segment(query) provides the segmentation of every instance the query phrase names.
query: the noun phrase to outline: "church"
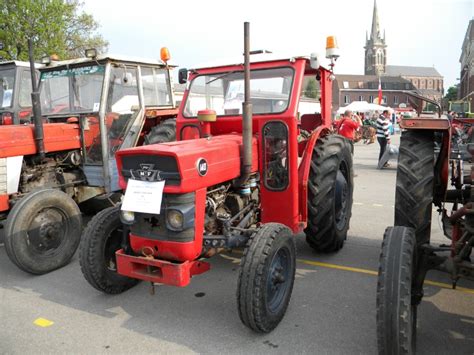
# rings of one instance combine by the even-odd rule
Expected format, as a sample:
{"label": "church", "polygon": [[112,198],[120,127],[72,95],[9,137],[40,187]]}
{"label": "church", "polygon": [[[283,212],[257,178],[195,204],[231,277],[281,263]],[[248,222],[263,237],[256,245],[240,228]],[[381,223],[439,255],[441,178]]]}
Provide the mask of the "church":
{"label": "church", "polygon": [[370,35],[366,34],[366,39],[364,63],[364,75],[337,74],[333,86],[333,111],[337,110],[340,106],[345,106],[354,101],[362,101],[375,102],[378,95],[379,78],[381,84],[383,95],[382,105],[393,107],[409,106],[410,102],[409,97],[401,91],[415,91],[423,96],[433,99],[440,102],[443,94],[443,76],[433,67],[387,65],[387,45],[384,32],[381,31],[376,0],[374,0],[372,23]]}

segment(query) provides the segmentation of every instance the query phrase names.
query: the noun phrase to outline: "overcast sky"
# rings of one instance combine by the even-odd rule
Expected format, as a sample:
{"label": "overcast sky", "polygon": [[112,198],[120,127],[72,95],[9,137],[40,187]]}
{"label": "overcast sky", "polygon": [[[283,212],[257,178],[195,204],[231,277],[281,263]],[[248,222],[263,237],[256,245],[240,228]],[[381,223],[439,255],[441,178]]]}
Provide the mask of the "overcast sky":
{"label": "overcast sky", "polygon": [[[250,21],[251,49],[266,49],[290,55],[308,55],[315,51],[324,54],[326,36],[336,34],[341,54],[335,68],[336,74],[364,74],[364,50],[366,30],[370,32],[374,0],[291,0],[241,0],[237,1],[223,0],[218,1],[202,0],[160,1],[156,0],[85,0],[84,10],[92,15],[101,24],[100,31],[110,44],[108,52],[157,59],[161,46],[168,46],[174,63],[182,67],[189,67],[223,58],[234,58],[243,52],[243,21]],[[445,90],[459,79],[461,46],[470,19],[474,18],[474,0],[377,0],[381,31],[385,30],[389,65],[434,66],[445,78]]]}

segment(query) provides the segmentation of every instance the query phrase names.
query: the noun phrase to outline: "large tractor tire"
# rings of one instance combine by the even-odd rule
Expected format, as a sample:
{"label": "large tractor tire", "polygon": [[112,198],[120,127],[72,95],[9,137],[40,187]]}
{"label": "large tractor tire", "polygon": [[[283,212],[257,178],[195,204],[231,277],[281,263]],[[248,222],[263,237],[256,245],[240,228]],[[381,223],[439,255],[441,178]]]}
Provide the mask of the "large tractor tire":
{"label": "large tractor tire", "polygon": [[335,252],[342,248],[347,237],[352,209],[353,197],[353,167],[350,141],[338,135],[329,135],[318,139],[313,151],[308,183],[308,223],[305,233],[308,244],[314,249],[321,252]]}
{"label": "large tractor tire", "polygon": [[396,185],[395,204],[395,216],[394,225],[414,228],[417,241],[420,244],[428,242],[430,237],[433,193],[434,169],[434,147],[433,132],[421,130],[409,130],[402,133],[399,151]]}
{"label": "large tractor tire", "polygon": [[92,286],[98,290],[108,294],[118,294],[123,292],[136,285],[140,281],[117,274],[117,266],[115,252],[120,249],[123,235],[122,224],[120,220],[120,206],[115,206],[104,210],[91,219],[84,231],[80,249],[80,255],[79,259],[82,273],[86,279]]}
{"label": "large tractor tire", "polygon": [[412,297],[416,266],[416,241],[414,229],[401,226],[387,227],[384,235],[378,275],[376,307],[378,349],[380,354],[394,355],[405,354],[411,354],[415,353],[416,334],[417,306],[413,301]]}
{"label": "large tractor tire", "polygon": [[68,264],[73,256],[79,244],[82,230],[82,218],[80,210],[74,200],[62,191],[54,189],[44,189],[29,193],[13,206],[7,218],[4,231],[6,252],[12,262],[25,272],[38,275],[47,273]]}
{"label": "large tractor tire", "polygon": [[273,330],[281,321],[289,304],[295,277],[296,250],[291,230],[285,226],[277,223],[269,223],[262,226],[250,239],[244,251],[240,266],[237,290],[237,300],[239,316],[244,325],[257,332],[267,333]]}
{"label": "large tractor tire", "polygon": [[158,125],[152,128],[149,133],[145,136],[144,143],[146,145],[176,141],[176,118],[171,118],[173,119],[168,119],[162,122]]}

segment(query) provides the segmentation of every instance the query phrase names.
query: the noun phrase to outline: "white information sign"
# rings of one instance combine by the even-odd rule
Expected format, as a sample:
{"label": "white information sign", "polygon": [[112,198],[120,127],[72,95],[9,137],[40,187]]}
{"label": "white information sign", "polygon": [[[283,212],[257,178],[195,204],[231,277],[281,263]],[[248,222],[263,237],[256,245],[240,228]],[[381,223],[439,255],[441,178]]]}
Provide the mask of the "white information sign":
{"label": "white information sign", "polygon": [[160,214],[163,192],[165,181],[152,182],[129,179],[128,182],[124,198],[122,203],[121,210],[154,214]]}

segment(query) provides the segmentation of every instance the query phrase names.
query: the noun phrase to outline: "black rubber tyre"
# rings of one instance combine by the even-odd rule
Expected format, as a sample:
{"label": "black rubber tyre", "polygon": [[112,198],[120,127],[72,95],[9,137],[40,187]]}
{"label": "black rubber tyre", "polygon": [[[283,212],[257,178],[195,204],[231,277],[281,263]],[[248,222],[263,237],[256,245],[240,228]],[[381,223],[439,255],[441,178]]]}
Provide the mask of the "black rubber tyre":
{"label": "black rubber tyre", "polygon": [[417,307],[412,300],[412,284],[416,267],[416,241],[414,229],[401,226],[387,227],[384,236],[380,258],[377,288],[377,298],[376,302],[377,336],[379,354],[411,354],[415,353],[416,333]]}
{"label": "black rubber tyre", "polygon": [[161,143],[167,142],[171,142],[176,140],[176,118],[171,118],[173,119],[168,119],[162,122],[158,125],[152,128],[149,133],[145,136],[144,143],[145,145]]}
{"label": "black rubber tyre", "polygon": [[70,262],[80,242],[82,227],[82,218],[80,210],[74,200],[62,191],[54,189],[45,189],[31,192],[25,196],[13,206],[8,216],[4,229],[5,247],[7,254],[13,263],[27,273],[41,275],[62,267]]}
{"label": "black rubber tyre", "polygon": [[256,332],[267,333],[273,330],[281,321],[289,304],[295,276],[296,249],[291,230],[283,225],[275,223],[269,223],[262,226],[249,240],[240,263],[237,291],[237,302],[240,319],[245,325]]}
{"label": "black rubber tyre", "polygon": [[94,215],[106,208],[112,207],[119,203],[121,199],[122,193],[118,192],[107,194],[97,196],[87,200],[79,204],[79,206],[82,212],[88,215]]}
{"label": "black rubber tyre", "polygon": [[433,193],[434,169],[434,145],[433,132],[421,130],[408,130],[402,133],[400,144],[396,184],[395,205],[395,218],[394,225],[414,228],[417,242],[421,244],[429,241],[430,236]]}
{"label": "black rubber tyre", "polygon": [[308,183],[308,223],[305,233],[308,244],[314,249],[321,252],[334,252],[342,248],[348,232],[352,210],[353,196],[353,167],[351,149],[351,143],[343,137],[338,135],[329,135],[318,139],[313,151]]}
{"label": "black rubber tyre", "polygon": [[85,278],[92,286],[98,290],[108,294],[118,294],[123,292],[136,285],[140,281],[117,274],[115,252],[121,248],[122,236],[122,224],[120,220],[120,206],[105,209],[92,218],[84,231],[81,244],[79,257],[81,270]]}

